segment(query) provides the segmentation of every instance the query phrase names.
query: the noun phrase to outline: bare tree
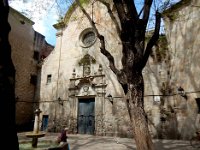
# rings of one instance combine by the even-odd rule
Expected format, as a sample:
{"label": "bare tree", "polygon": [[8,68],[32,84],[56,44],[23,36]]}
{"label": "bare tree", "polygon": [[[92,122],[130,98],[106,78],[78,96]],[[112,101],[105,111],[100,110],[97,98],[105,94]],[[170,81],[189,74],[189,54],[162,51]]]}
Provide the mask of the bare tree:
{"label": "bare tree", "polygon": [[[10,24],[8,22],[9,7],[8,2],[7,0],[1,0],[0,3],[0,55],[0,94],[1,104],[2,108],[0,109],[1,119],[2,120],[1,125],[1,129],[6,131],[4,131],[1,135],[2,136],[1,143],[1,147],[8,147],[7,142],[11,143],[11,145],[15,150],[19,150],[19,146],[18,142],[17,133],[15,126],[15,94],[14,90],[15,86],[15,70],[11,57],[11,47],[8,39],[10,30],[11,30]],[[4,138],[7,137],[9,138]]]}
{"label": "bare tree", "polygon": [[128,110],[133,129],[133,134],[136,142],[137,150],[153,150],[154,148],[151,136],[148,129],[148,123],[146,114],[144,108],[144,98],[143,100],[144,92],[144,82],[142,72],[147,62],[153,46],[155,45],[159,37],[159,33],[161,20],[161,13],[158,11],[156,11],[155,16],[155,28],[151,38],[145,45],[145,37],[147,26],[149,20],[150,12],[152,6],[153,0],[144,0],[143,6],[140,12],[138,13],[136,8],[135,1],[131,0],[113,0],[113,4],[116,9],[119,21],[118,23],[117,19],[111,10],[110,3],[103,0],[97,0],[106,6],[111,17],[115,24],[117,32],[121,40],[122,44],[122,51],[123,55],[122,60],[123,69],[117,69],[114,62],[114,58],[109,51],[106,49],[104,36],[99,32],[94,21],[86,11],[78,0],[75,0],[78,4],[82,11],[88,19],[91,25],[94,29],[99,40],[101,45],[100,46],[101,53],[105,55],[109,61],[109,65],[111,69],[116,75],[118,80],[122,87],[124,92],[128,96],[127,102]]}

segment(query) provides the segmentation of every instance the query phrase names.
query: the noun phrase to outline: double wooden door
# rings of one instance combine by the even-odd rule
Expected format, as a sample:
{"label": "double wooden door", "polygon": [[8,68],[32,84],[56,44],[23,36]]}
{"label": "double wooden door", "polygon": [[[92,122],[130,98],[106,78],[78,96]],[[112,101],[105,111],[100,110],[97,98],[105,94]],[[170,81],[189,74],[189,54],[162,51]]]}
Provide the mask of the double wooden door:
{"label": "double wooden door", "polygon": [[95,126],[95,100],[94,98],[90,98],[88,99],[79,99],[78,110],[78,133],[81,134],[94,134]]}

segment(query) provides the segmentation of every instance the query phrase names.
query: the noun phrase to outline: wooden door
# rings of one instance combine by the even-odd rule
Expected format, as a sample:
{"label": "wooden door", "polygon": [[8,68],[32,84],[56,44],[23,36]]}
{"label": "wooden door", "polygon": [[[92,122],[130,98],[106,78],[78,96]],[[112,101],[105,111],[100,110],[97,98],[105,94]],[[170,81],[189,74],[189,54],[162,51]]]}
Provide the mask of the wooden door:
{"label": "wooden door", "polygon": [[48,124],[48,115],[43,115],[42,119],[42,123],[41,130],[43,131],[47,130]]}
{"label": "wooden door", "polygon": [[79,99],[78,112],[78,133],[81,134],[94,134],[95,124],[95,115],[94,110],[95,102],[94,98],[90,98],[88,99]]}

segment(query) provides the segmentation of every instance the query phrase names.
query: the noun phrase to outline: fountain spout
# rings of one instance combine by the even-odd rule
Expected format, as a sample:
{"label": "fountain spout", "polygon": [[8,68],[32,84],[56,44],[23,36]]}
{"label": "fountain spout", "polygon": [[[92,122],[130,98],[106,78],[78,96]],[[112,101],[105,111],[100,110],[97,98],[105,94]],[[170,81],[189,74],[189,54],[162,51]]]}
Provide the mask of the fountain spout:
{"label": "fountain spout", "polygon": [[39,116],[42,111],[40,109],[36,109],[34,113],[35,113],[35,117],[34,126],[33,133],[38,133],[39,131],[39,123],[40,121]]}
{"label": "fountain spout", "polygon": [[36,109],[34,113],[35,113],[35,117],[34,124],[33,132],[28,132],[26,135],[27,137],[32,138],[32,147],[35,148],[37,147],[38,139],[38,138],[46,136],[45,135],[45,133],[44,132],[40,132],[39,129],[39,125],[40,121],[39,116],[42,111],[38,108],[39,109]]}

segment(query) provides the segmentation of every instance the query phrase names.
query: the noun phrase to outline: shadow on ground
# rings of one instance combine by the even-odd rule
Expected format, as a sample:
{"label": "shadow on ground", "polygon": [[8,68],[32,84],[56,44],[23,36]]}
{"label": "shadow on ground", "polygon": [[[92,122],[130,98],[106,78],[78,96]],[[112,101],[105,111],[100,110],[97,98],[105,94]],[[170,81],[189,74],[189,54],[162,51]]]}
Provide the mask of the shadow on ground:
{"label": "shadow on ground", "polygon": [[[123,138],[109,137],[101,136],[81,135],[76,135],[70,134],[68,140],[68,142],[70,146],[70,150],[136,150],[136,148],[134,140],[129,138]],[[154,139],[154,143],[155,147],[156,150],[196,150],[198,149],[194,149],[190,144],[189,141],[177,140],[168,140]],[[38,141],[47,140],[55,140],[58,134],[53,133],[55,134],[48,133],[45,137],[43,137]],[[24,140],[27,138],[22,135],[20,135],[19,138],[19,139]]]}

